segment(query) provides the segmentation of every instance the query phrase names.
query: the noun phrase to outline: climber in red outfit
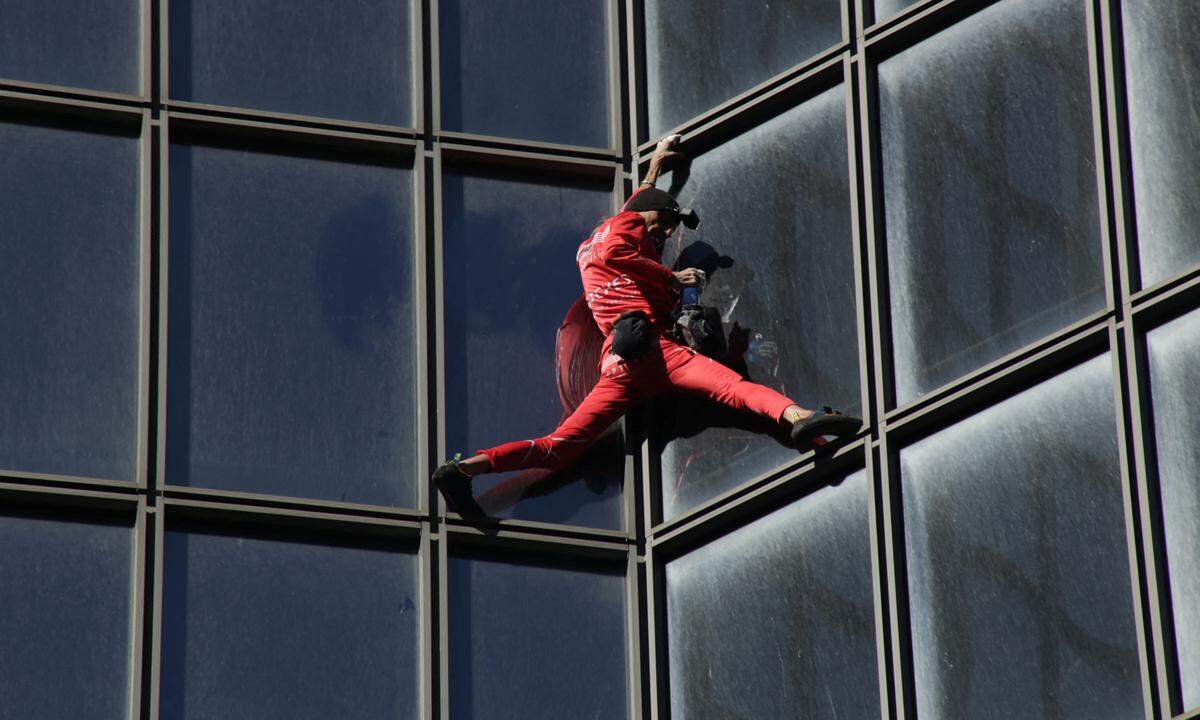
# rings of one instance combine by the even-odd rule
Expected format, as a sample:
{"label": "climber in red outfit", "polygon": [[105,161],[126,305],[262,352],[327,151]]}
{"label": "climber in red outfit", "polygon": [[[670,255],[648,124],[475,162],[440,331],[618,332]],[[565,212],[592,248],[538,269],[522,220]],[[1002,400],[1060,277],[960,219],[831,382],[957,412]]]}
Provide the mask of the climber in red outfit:
{"label": "climber in red outfit", "polygon": [[580,245],[576,257],[589,310],[605,339],[601,352],[600,379],[582,402],[551,434],[540,438],[511,442],[479,451],[469,459],[449,461],[435,470],[433,480],[452,510],[468,517],[481,514],[471,492],[471,478],[476,474],[533,468],[560,469],[573,461],[623,413],[650,397],[671,391],[700,395],[733,408],[754,413],[791,426],[791,438],[796,447],[807,448],[824,435],[846,436],[858,433],[862,419],[830,411],[816,412],[805,409],[774,390],[746,380],[736,372],[668,336],[682,287],[704,285],[705,273],[693,267],[674,272],[661,263],[661,250],[680,222],[693,229],[700,223],[695,211],[681,208],[671,195],[653,187],[679,136],[670,136],[659,143],[644,181],[618,214],[605,221]]}

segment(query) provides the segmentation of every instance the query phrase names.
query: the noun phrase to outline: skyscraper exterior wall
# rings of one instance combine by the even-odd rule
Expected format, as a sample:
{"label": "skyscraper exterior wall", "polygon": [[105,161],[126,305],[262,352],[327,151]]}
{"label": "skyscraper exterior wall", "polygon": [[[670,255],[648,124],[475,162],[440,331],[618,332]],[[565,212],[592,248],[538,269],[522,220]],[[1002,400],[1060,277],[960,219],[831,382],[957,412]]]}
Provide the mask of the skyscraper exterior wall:
{"label": "skyscraper exterior wall", "polygon": [[[0,0],[0,607],[0,718],[548,718],[1200,719],[1200,240],[1200,42],[1200,9],[1188,0],[255,0]],[[568,471],[480,476],[474,488],[493,521],[474,525],[447,511],[426,478],[447,456],[550,430],[580,393],[594,356],[559,328],[580,294],[575,248],[639,183],[658,139],[673,132],[690,160],[659,181],[704,218],[667,245],[666,262],[710,271],[703,301],[721,310],[736,370],[811,407],[831,404],[866,418],[861,435],[819,456],[785,448],[756,421],[689,398],[661,398],[631,413]]]}

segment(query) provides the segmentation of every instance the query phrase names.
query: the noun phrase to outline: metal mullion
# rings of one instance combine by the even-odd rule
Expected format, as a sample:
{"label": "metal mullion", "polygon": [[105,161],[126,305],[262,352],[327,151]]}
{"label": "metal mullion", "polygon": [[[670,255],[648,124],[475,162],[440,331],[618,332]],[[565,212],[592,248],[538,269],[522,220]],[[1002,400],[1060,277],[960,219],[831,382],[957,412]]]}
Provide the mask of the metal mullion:
{"label": "metal mullion", "polygon": [[415,127],[366,122],[330,117],[277,112],[237,106],[230,106],[200,102],[168,99],[163,101],[167,110],[174,112],[244,120],[251,122],[261,122],[315,129],[328,129],[386,136],[415,137],[418,131]]}
{"label": "metal mullion", "polygon": [[423,153],[417,153],[413,160],[413,168],[409,185],[414,218],[411,248],[412,270],[412,292],[415,299],[412,315],[416,338],[415,349],[415,417],[417,454],[414,481],[417,511],[423,516],[427,515],[431,500],[428,480],[431,476],[431,443],[428,418],[430,397],[429,386],[429,366],[427,352],[431,338],[428,320],[428,306],[426,262],[428,220],[425,193],[427,188],[426,163]]}
{"label": "metal mullion", "polygon": [[586,526],[504,518],[491,518],[483,523],[465,521],[454,515],[449,518],[455,526],[476,526],[504,532],[526,533],[534,535],[587,538],[605,542],[629,542],[630,534],[624,530],[613,530]]}
{"label": "metal mullion", "polygon": [[449,720],[450,716],[449,638],[448,599],[449,590],[448,573],[448,539],[443,532],[440,539],[435,535],[437,574],[438,583],[436,588],[437,606],[436,631],[438,640],[437,669],[438,714],[439,720]]}
{"label": "metal mullion", "polygon": [[435,573],[437,547],[433,542],[431,529],[428,523],[423,523],[421,527],[418,553],[420,612],[420,637],[417,661],[419,665],[420,717],[426,720],[435,720],[434,711],[436,705],[435,698],[438,691],[434,684],[440,675],[433,669],[434,643],[438,636],[434,623],[435,614],[433,605],[437,597]]}
{"label": "metal mullion", "polygon": [[481,527],[477,525],[448,522],[441,526],[441,532],[448,544],[453,544],[457,547],[484,547],[501,550],[519,556],[523,554],[548,554],[582,558],[597,558],[611,560],[624,559],[630,545],[625,539],[578,537],[566,534],[534,533],[525,531]]}
{"label": "metal mullion", "polygon": [[335,129],[331,127],[317,127],[285,124],[263,120],[192,113],[168,110],[167,114],[170,124],[176,128],[211,133],[231,134],[241,132],[268,139],[312,144],[319,143],[342,145],[376,151],[405,154],[414,153],[418,142],[410,136],[400,136],[367,134],[349,129]]}
{"label": "metal mullion", "polygon": [[1107,166],[1111,180],[1109,197],[1113,208],[1114,222],[1114,237],[1117,253],[1119,298],[1128,299],[1136,290],[1139,284],[1136,245],[1136,224],[1134,220],[1131,194],[1132,180],[1129,150],[1129,131],[1126,113],[1127,103],[1123,66],[1123,45],[1120,32],[1120,20],[1116,0],[1099,0],[1100,39],[1103,49],[1102,68],[1106,97],[1105,111],[1107,116],[1108,140]]}
{"label": "metal mullion", "polygon": [[1128,300],[1133,313],[1139,313],[1155,307],[1178,302],[1180,298],[1186,298],[1185,302],[1191,302],[1191,297],[1200,285],[1200,263],[1176,276],[1133,294]]}
{"label": "metal mullion", "polygon": [[668,540],[673,540],[680,534],[704,525],[708,519],[739,511],[763,498],[785,490],[789,486],[806,485],[827,470],[849,463],[851,457],[861,451],[868,438],[860,438],[837,449],[832,456],[819,456],[811,451],[771,471],[762,474],[657,525],[650,529],[651,543],[657,546]]}
{"label": "metal mullion", "polygon": [[918,410],[887,421],[888,430],[895,431],[903,428],[906,434],[912,434],[911,428],[932,424],[994,404],[994,395],[1004,395],[1029,385],[1029,378],[1039,379],[1055,369],[1072,364],[1081,357],[1091,357],[1100,352],[1102,346],[1107,348],[1107,332],[1111,318],[1103,318],[1055,343],[1039,347],[1038,351],[1022,358],[1021,362],[1007,366],[998,372],[974,376],[975,380],[951,393],[938,396],[935,402],[921,405]]}
{"label": "metal mullion", "polygon": [[169,0],[150,0],[157,4],[157,26],[158,57],[154,59],[158,68],[158,86],[153,96],[156,111],[165,104],[170,97],[169,79],[170,47]]}
{"label": "metal mullion", "polygon": [[1101,38],[1101,25],[1096,6],[1097,0],[1085,0],[1085,20],[1092,122],[1094,169],[1098,205],[1103,274],[1107,307],[1110,311],[1119,311],[1123,300],[1120,280],[1113,277],[1121,272],[1117,266],[1119,253],[1113,251],[1112,245],[1116,220],[1111,216],[1109,159],[1108,154],[1108,94],[1105,87],[1104,73],[1101,67],[1101,52],[1106,44]]}
{"label": "metal mullion", "polygon": [[[1154,461],[1149,449],[1152,438],[1149,375],[1146,365],[1145,334],[1151,329],[1134,317],[1122,334],[1123,384],[1127,389],[1128,416],[1133,469],[1130,487],[1135,492],[1137,539],[1141,552],[1140,557],[1131,558],[1131,564],[1142,569],[1146,607],[1138,606],[1139,658],[1151,653],[1152,663],[1146,668],[1147,660],[1143,659],[1143,688],[1147,697],[1146,702],[1157,707],[1156,718],[1170,718],[1175,709],[1177,693],[1177,669],[1173,651],[1174,640],[1171,628],[1170,601],[1165,554],[1165,539],[1161,531],[1157,477],[1152,477]],[[1150,632],[1147,639],[1143,625],[1145,615],[1149,616]],[[1152,689],[1157,691],[1150,697]]]}
{"label": "metal mullion", "polygon": [[438,143],[444,157],[451,165],[456,161],[476,162],[518,166],[531,166],[543,171],[565,174],[601,176],[621,171],[620,162],[614,158],[587,158],[553,154],[537,151],[495,146],[485,146],[461,144],[442,140]]}
{"label": "metal mullion", "polygon": [[664,581],[659,566],[654,548],[647,544],[644,555],[647,635],[647,647],[645,651],[649,666],[649,685],[647,689],[650,712],[648,720],[665,720],[670,717],[669,700],[668,650],[669,646],[666,642]]}
{"label": "metal mullion", "polygon": [[621,77],[623,64],[620,57],[620,35],[621,31],[618,4],[622,0],[605,0],[605,19],[607,90],[609,153],[620,157],[623,152],[623,143],[621,101]]}
{"label": "metal mullion", "polygon": [[135,482],[77,476],[71,476],[12,470],[0,469],[0,487],[11,483],[19,483],[28,485],[34,488],[57,488],[65,490],[73,489],[122,492],[132,493],[143,489]]}
{"label": "metal mullion", "polygon": [[1200,720],[1200,707],[1186,712],[1174,718],[1173,720]]}
{"label": "metal mullion", "polygon": [[894,720],[904,720],[915,715],[915,691],[912,670],[911,621],[908,611],[908,590],[902,513],[901,480],[899,469],[899,447],[894,450],[888,433],[884,432],[878,446],[879,458],[879,493],[881,508],[883,557],[885,570],[883,577],[887,605],[884,612],[890,620],[888,640],[894,715]]}
{"label": "metal mullion", "polygon": [[[1145,718],[1151,720],[1160,717],[1157,709],[1161,701],[1155,689],[1161,686],[1154,669],[1164,667],[1155,659],[1156,649],[1163,647],[1159,637],[1149,637],[1146,628],[1147,609],[1142,603],[1149,586],[1151,612],[1156,617],[1160,610],[1152,586],[1145,585],[1143,565],[1145,543],[1154,541],[1148,535],[1148,527],[1142,524],[1141,509],[1148,505],[1144,477],[1144,456],[1138,461],[1138,450],[1130,447],[1143,445],[1141,434],[1136,428],[1140,425],[1141,412],[1133,409],[1141,402],[1136,372],[1128,372],[1127,367],[1131,358],[1130,347],[1122,340],[1133,334],[1130,327],[1118,328],[1114,319],[1109,324],[1109,340],[1113,377],[1114,402],[1117,412],[1118,452],[1130,580]],[[1152,619],[1150,636],[1161,633],[1161,624]]]}
{"label": "metal mullion", "polygon": [[441,130],[440,58],[440,33],[439,0],[424,0],[427,4],[427,12],[429,25],[430,45],[429,51],[430,63],[429,73],[430,89],[429,97],[431,105],[429,112],[431,119],[431,125],[425,129],[428,138],[435,138]]}
{"label": "metal mullion", "polygon": [[141,107],[146,105],[148,99],[139,95],[51,84],[32,82],[0,76],[0,90],[16,93],[26,94],[32,97],[43,97],[48,99],[73,100],[124,107]]}
{"label": "metal mullion", "polygon": [[157,491],[164,499],[216,503],[252,511],[258,508],[292,510],[299,512],[309,512],[318,511],[350,518],[359,517],[372,517],[401,520],[418,520],[424,517],[418,508],[384,505],[371,505],[309,498],[177,485],[159,485]]}
{"label": "metal mullion", "polygon": [[154,55],[154,8],[155,0],[139,0],[138,54],[138,93],[144,99],[149,99],[153,96],[154,75],[153,70],[156,59]]}
{"label": "metal mullion", "polygon": [[547,142],[469,132],[439,130],[436,134],[437,139],[448,145],[453,144],[500,148],[558,156],[616,160],[619,152],[613,148]]}
{"label": "metal mullion", "polygon": [[254,507],[211,501],[165,497],[159,506],[171,508],[172,514],[200,520],[205,523],[219,524],[232,523],[262,527],[278,527],[333,531],[355,536],[382,536],[406,538],[417,537],[422,527],[422,521],[418,518],[355,516],[320,511],[280,507]]}
{"label": "metal mullion", "polygon": [[926,0],[901,11],[884,22],[867,29],[863,45],[888,54],[914,45],[944,29],[995,3],[1000,0]]}
{"label": "metal mullion", "polygon": [[[433,249],[433,305],[435,316],[433,334],[435,361],[433,369],[436,379],[434,391],[436,421],[435,456],[438,460],[448,457],[446,435],[446,406],[445,401],[446,389],[444,271],[443,173],[443,158],[440,143],[433,144],[433,168],[431,190],[434,210],[431,222]],[[446,503],[439,498],[436,513],[430,514],[444,522],[447,512]],[[437,0],[431,0],[436,13]],[[431,511],[433,509],[432,500],[434,494],[430,492]],[[448,711],[443,705],[443,715]]]}
{"label": "metal mullion", "polygon": [[0,85],[0,110],[11,109],[23,110],[34,113],[61,113],[105,122],[126,124],[131,128],[142,122],[144,103],[135,98],[128,104],[108,102],[101,98],[89,96],[75,97],[32,93],[19,88],[13,89]]}
{"label": "metal mullion", "polygon": [[127,700],[127,716],[133,720],[142,720],[146,718],[142,701],[143,670],[144,660],[146,578],[147,550],[148,510],[145,496],[140,496],[137,503],[130,554],[131,558],[131,576],[130,597],[131,601],[130,624],[130,646],[128,663],[129,681]]}
{"label": "metal mullion", "polygon": [[156,461],[151,480],[155,493],[167,483],[166,471],[167,398],[169,390],[168,365],[168,333],[170,266],[169,259],[169,188],[170,127],[168,123],[156,124],[158,182],[156,187],[158,215],[157,249],[158,297],[157,296],[158,320],[156,345],[157,368],[157,381],[155,425]]}
{"label": "metal mullion", "polygon": [[856,10],[853,32],[856,39],[861,40],[865,34],[867,27],[873,22],[874,14],[874,0],[850,0]]}
{"label": "metal mullion", "polygon": [[886,412],[884,418],[889,425],[901,423],[914,416],[920,416],[945,403],[969,395],[972,390],[987,386],[1044,358],[1056,348],[1069,347],[1105,328],[1114,311],[1106,309],[1094,313],[1068,326],[1036,340],[948,383],[926,393],[915,400]]}
{"label": "metal mullion", "polygon": [[147,689],[149,709],[145,720],[153,720],[160,717],[162,659],[163,573],[164,522],[165,516],[161,508],[150,507],[147,513],[147,521],[151,528],[152,533],[147,535],[147,541],[153,543],[153,560],[151,564],[150,634],[149,685]]}
{"label": "metal mullion", "polygon": [[853,47],[856,38],[859,24],[856,11],[857,0],[841,0],[840,5],[840,14],[842,43],[848,47]]}
{"label": "metal mullion", "polygon": [[[691,139],[719,125],[723,125],[753,115],[754,109],[768,106],[793,89],[827,72],[841,61],[839,56],[850,49],[845,41],[832,46],[695,117],[681,123],[662,135],[679,134]],[[639,156],[648,155],[655,147],[657,140],[650,140],[637,147]]]}
{"label": "metal mullion", "polygon": [[641,111],[644,106],[642,99],[644,71],[644,26],[641,0],[624,0],[626,24],[626,58],[625,63],[627,90],[628,131],[625,146],[622,151],[627,158],[637,154],[637,149],[641,139],[642,125]]}
{"label": "metal mullion", "polygon": [[639,562],[636,547],[630,546],[627,550],[625,578],[625,625],[626,647],[627,717],[631,720],[642,720],[641,660],[642,656],[640,638],[640,621],[642,606],[638,585]]}
{"label": "metal mullion", "polygon": [[417,136],[424,135],[428,130],[425,121],[425,85],[427,76],[424,65],[425,51],[425,35],[423,5],[422,0],[410,0],[409,15],[409,29],[410,51],[408,60],[409,64],[409,105],[410,109],[408,121]]}
{"label": "metal mullion", "polygon": [[843,101],[846,124],[847,155],[851,216],[851,233],[856,312],[856,337],[858,354],[861,413],[869,430],[878,424],[875,415],[871,348],[875,346],[870,337],[875,324],[870,321],[871,285],[867,272],[869,255],[865,248],[867,234],[861,218],[868,202],[860,160],[863,152],[858,120],[860,115],[858,85],[857,61],[843,57]]}
{"label": "metal mullion", "polygon": [[892,686],[890,669],[893,665],[890,655],[890,628],[895,621],[889,612],[887,542],[884,538],[882,517],[886,512],[882,504],[887,497],[886,486],[878,469],[878,443],[871,443],[866,449],[864,461],[870,495],[868,502],[868,515],[873,607],[876,643],[876,654],[881,720],[891,720],[896,703],[892,699]]}
{"label": "metal mullion", "polygon": [[139,217],[138,260],[138,376],[136,434],[135,483],[142,488],[149,488],[149,447],[153,439],[150,424],[150,404],[154,393],[151,383],[154,377],[150,367],[151,345],[153,341],[151,321],[153,299],[151,294],[154,229],[152,219],[156,193],[152,184],[157,153],[153,143],[156,137],[148,109],[143,109],[139,141],[139,192],[138,213]]}

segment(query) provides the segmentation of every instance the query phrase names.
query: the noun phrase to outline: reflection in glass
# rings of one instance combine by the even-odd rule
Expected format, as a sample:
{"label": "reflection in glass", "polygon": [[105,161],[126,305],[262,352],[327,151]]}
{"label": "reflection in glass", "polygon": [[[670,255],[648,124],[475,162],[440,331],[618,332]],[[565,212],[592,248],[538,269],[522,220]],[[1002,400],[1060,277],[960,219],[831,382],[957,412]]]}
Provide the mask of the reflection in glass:
{"label": "reflection in glass", "polygon": [[[506,173],[447,174],[443,186],[446,413],[446,437],[448,452],[468,454],[503,442],[541,436],[553,429],[566,413],[573,410],[598,378],[599,349],[557,333],[568,311],[583,293],[574,254],[580,242],[611,210],[611,179],[589,184],[572,183],[570,179],[537,177]],[[621,523],[620,490],[624,475],[624,450],[619,426],[615,426],[575,466],[554,474],[540,470],[480,476],[473,485],[483,507],[490,515],[617,529]],[[572,365],[589,380],[573,394],[560,379]]]}
{"label": "reflection in glass", "polygon": [[1194,312],[1149,333],[1147,341],[1153,398],[1154,432],[1170,580],[1172,606],[1184,706],[1188,709],[1200,708],[1200,518],[1200,461],[1195,451],[1200,435],[1200,405],[1194,391],[1200,383],[1200,370],[1194,360],[1200,356],[1200,314]]}
{"label": "reflection in glass", "polygon": [[704,112],[840,42],[843,35],[839,0],[777,0],[773,2],[727,2],[720,0],[650,0],[645,5],[648,119],[651,136],[655,138],[681,123]]}
{"label": "reflection in glass", "polygon": [[416,455],[411,172],[402,168],[343,163],[317,157],[286,156],[227,148],[177,145],[170,152],[170,307],[167,483],[373,504],[415,504],[413,470]]}
{"label": "reflection in glass", "polygon": [[411,0],[290,0],[286,2],[241,2],[237,0],[170,0],[170,67],[168,91],[173,99],[288,113],[406,126],[411,124]]}
{"label": "reflection in glass", "polygon": [[416,717],[419,710],[419,646],[418,565],[416,556],[385,547],[324,546],[265,539],[168,531],[164,546],[161,712],[164,720],[191,718],[387,718]]}
{"label": "reflection in glass", "polygon": [[623,573],[602,570],[586,571],[578,559],[568,563],[519,564],[451,556],[448,569],[448,589],[450,718],[478,720],[561,720],[565,718],[621,718],[627,716],[625,585]]}
{"label": "reflection in glass", "polygon": [[[828,404],[857,414],[861,400],[859,377],[843,88],[837,87],[695,159],[688,173],[676,172],[669,178],[683,205],[696,208],[703,221],[695,232],[681,228],[667,245],[667,264],[704,266],[710,278],[701,302],[720,308],[733,351],[724,363],[810,408]],[[662,456],[663,512],[668,519],[798,455],[763,433],[780,431],[776,424],[697,400],[676,397],[665,402],[660,428],[668,442]]]}
{"label": "reflection in glass", "polygon": [[0,284],[6,300],[0,303],[0,467],[6,469],[134,481],[137,437],[139,298],[138,139],[106,132],[86,132],[70,123],[16,124],[0,122]]}
{"label": "reflection in glass", "polygon": [[918,717],[926,720],[1079,717],[1116,720],[1142,716],[1142,707],[1111,380],[1111,358],[1105,354],[902,450],[903,502]]}
{"label": "reflection in glass", "polygon": [[0,78],[39,83],[72,86],[96,90],[134,94],[139,94],[139,55],[140,1],[134,0],[0,0]]}
{"label": "reflection in glass", "polygon": [[897,402],[903,404],[1103,308],[1105,302],[1095,176],[1084,4],[1068,0],[1004,0],[882,63],[879,68],[880,118]]}
{"label": "reflection in glass", "polygon": [[876,663],[868,515],[869,487],[865,473],[857,473],[836,486],[825,488],[665,565],[672,718],[703,719],[800,717],[819,720],[879,718],[878,668]]}
{"label": "reflection in glass", "polygon": [[1200,262],[1200,238],[1194,230],[1200,225],[1200,205],[1195,200],[1200,184],[1200,115],[1195,97],[1200,90],[1200,43],[1195,42],[1194,31],[1200,24],[1200,5],[1192,0],[1122,0],[1123,23],[1134,189],[1142,286],[1150,286]]}
{"label": "reflection in glass", "polygon": [[610,145],[605,1],[601,0],[487,0],[440,0],[438,6],[441,92],[440,119],[441,129],[546,142],[604,148]]}
{"label": "reflection in glass", "polygon": [[128,524],[101,524],[36,516],[0,516],[0,609],[0,716],[33,720],[61,720],[65,718],[128,718],[128,685],[129,681],[132,531]]}

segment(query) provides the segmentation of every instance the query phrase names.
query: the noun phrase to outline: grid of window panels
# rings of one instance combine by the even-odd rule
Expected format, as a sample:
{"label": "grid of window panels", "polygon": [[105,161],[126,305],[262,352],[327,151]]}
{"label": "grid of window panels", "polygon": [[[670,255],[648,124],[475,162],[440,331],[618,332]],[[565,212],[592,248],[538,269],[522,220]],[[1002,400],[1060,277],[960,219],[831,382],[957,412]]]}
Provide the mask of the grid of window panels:
{"label": "grid of window panels", "polygon": [[[1183,0],[789,0],[785,2],[355,0],[346,4],[109,0],[88,4],[0,0],[0,275],[9,296],[0,324],[0,534],[6,539],[1,696],[28,717],[815,718],[1200,717],[1200,585],[1192,366],[1200,336],[1200,268],[1192,235],[1200,58],[1186,36],[1196,11]],[[556,331],[580,295],[571,253],[594,224],[620,207],[663,133],[679,132],[691,161],[662,181],[705,218],[668,247],[668,263],[712,263],[705,301],[721,309],[739,371],[808,405],[833,403],[867,418],[863,436],[823,457],[789,451],[751,420],[682,398],[663,398],[633,412],[570,471],[486,477],[476,489],[495,522],[476,527],[445,511],[426,478],[453,453],[549,430],[573,404],[555,381],[565,349]]]}

